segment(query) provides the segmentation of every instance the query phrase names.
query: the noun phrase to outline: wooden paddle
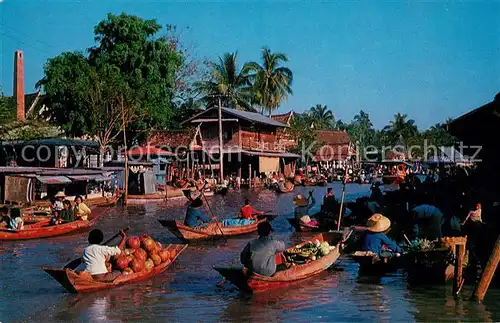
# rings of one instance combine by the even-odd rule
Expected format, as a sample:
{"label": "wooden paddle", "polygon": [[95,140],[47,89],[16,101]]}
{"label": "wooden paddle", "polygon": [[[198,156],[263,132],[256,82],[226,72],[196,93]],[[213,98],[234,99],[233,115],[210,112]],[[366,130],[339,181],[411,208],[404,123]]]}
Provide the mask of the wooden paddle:
{"label": "wooden paddle", "polygon": [[[213,213],[206,197],[204,193],[204,187],[206,186],[207,182],[205,182],[205,183],[201,189],[200,191],[202,196],[204,197],[206,203],[210,213],[213,219],[215,217]],[[215,222],[217,227],[221,233],[221,235],[224,239],[225,238],[224,234],[216,218]]]}
{"label": "wooden paddle", "polygon": [[[82,262],[82,257],[75,259],[70,262],[63,267],[63,269],[69,269],[73,270],[77,268]],[[106,241],[102,243],[101,244],[101,245],[105,245],[107,244],[119,236],[120,236],[121,232],[119,232]],[[124,232],[129,231],[130,227],[127,227],[122,230]]]}

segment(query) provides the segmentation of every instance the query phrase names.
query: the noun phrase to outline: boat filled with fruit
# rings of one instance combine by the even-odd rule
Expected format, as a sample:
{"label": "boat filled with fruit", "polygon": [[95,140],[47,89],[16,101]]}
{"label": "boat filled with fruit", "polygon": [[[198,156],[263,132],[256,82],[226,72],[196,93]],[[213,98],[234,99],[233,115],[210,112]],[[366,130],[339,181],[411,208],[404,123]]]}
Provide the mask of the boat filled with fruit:
{"label": "boat filled with fruit", "polygon": [[155,241],[148,235],[143,235],[140,237],[128,237],[126,244],[126,248],[122,250],[121,254],[112,258],[107,264],[108,272],[117,271],[122,273],[111,281],[100,281],[93,279],[89,273],[81,271],[77,271],[67,268],[66,269],[47,267],[41,268],[61,284],[65,288],[70,292],[75,293],[83,293],[112,288],[121,285],[150,278],[161,273],[169,267],[185,249],[188,246],[184,244],[171,244],[164,246],[159,242]]}
{"label": "boat filled with fruit", "polygon": [[322,272],[334,264],[340,255],[342,243],[348,238],[349,232],[330,232],[320,234],[305,242],[296,246],[287,249],[281,254],[276,255],[277,272],[271,277],[264,276],[251,272],[245,268],[224,268],[214,267],[223,277],[235,285],[241,290],[254,293],[259,292],[286,287],[290,285],[311,277]]}

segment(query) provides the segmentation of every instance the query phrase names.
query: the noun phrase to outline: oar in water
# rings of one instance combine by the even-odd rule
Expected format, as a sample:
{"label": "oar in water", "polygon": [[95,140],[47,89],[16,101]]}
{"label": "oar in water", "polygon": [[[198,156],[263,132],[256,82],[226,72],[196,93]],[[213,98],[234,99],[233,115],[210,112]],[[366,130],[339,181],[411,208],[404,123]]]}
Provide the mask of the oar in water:
{"label": "oar in water", "polygon": [[[200,191],[202,196],[204,197],[206,203],[210,213],[211,213],[213,219],[215,217],[213,213],[206,197],[203,191],[206,184],[205,182],[205,184]],[[225,236],[222,229],[219,224],[219,223],[216,218],[215,222],[217,227],[221,233],[221,235],[224,239],[225,237]]]}
{"label": "oar in water", "polygon": [[[73,260],[63,267],[63,269],[69,269],[73,270],[77,268],[82,262],[82,258],[81,257]],[[121,232],[119,232],[106,241],[102,243],[101,244],[101,245],[105,245],[107,244],[119,236],[120,236]],[[122,229],[123,233],[127,231],[131,228],[129,227]]]}

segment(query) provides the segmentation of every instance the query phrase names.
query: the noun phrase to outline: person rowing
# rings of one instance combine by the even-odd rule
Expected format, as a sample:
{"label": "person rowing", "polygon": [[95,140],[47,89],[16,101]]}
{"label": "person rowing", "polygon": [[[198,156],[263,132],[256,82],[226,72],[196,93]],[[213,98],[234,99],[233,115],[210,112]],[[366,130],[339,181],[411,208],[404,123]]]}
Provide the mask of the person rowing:
{"label": "person rowing", "polygon": [[212,219],[205,214],[200,208],[202,207],[203,203],[200,197],[196,197],[198,198],[193,199],[188,207],[186,212],[186,216],[184,221],[184,225],[194,228],[212,221],[216,221],[216,218],[214,216]]}
{"label": "person rowing", "polygon": [[298,194],[294,199],[293,202],[296,206],[294,211],[295,219],[296,219],[306,224],[313,226],[317,226],[318,222],[310,218],[308,214],[309,210],[314,206],[316,202],[313,196],[313,191],[310,191],[307,200],[302,194]]}
{"label": "person rowing", "polygon": [[238,214],[238,219],[253,220],[258,221],[258,215],[262,215],[266,212],[256,210],[250,203],[249,199],[245,199],[245,204],[240,210]]}
{"label": "person rowing", "polygon": [[118,246],[113,247],[100,245],[104,238],[103,232],[98,229],[94,229],[89,233],[88,240],[90,245],[83,250],[82,261],[84,267],[83,271],[91,275],[93,279],[100,281],[111,281],[121,274],[121,271],[112,272],[108,272],[106,265],[106,261],[113,256],[120,255],[125,245],[126,235],[124,231],[120,231],[121,240]]}
{"label": "person rowing", "polygon": [[270,277],[276,272],[276,254],[283,252],[285,249],[285,245],[283,241],[275,240],[269,236],[272,231],[272,225],[266,221],[258,224],[257,230],[258,232],[259,238],[251,241],[247,244],[241,253],[240,258],[242,265],[252,272],[256,273],[260,275]]}
{"label": "person rowing", "polygon": [[367,220],[367,226],[364,241],[363,247],[364,251],[369,251],[374,253],[380,258],[388,258],[394,256],[399,257],[403,251],[394,241],[389,238],[386,234],[389,230],[391,225],[391,221],[386,217],[381,214],[374,214]]}

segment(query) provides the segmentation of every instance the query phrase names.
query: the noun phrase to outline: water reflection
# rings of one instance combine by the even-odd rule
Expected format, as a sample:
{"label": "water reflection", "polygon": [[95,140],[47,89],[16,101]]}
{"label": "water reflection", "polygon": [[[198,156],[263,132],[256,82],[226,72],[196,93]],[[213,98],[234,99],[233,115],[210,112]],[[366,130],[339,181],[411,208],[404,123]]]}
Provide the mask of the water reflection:
{"label": "water reflection", "polygon": [[[346,257],[341,257],[337,263],[344,271],[331,270],[284,290],[250,296],[242,294],[228,283],[221,288],[215,286],[222,278],[212,269],[213,265],[238,265],[240,251],[255,234],[199,245],[190,245],[168,270],[152,279],[106,291],[83,295],[71,295],[39,268],[44,265],[59,266],[75,258],[86,244],[87,233],[82,233],[45,240],[0,243],[0,271],[3,275],[0,281],[0,321],[88,321],[95,322],[150,321],[189,322],[202,320],[208,322],[235,321],[312,321],[316,322],[351,321],[499,321],[500,317],[496,302],[500,299],[500,291],[489,289],[484,306],[462,300],[455,301],[451,295],[451,286],[420,289],[409,288],[401,274],[382,277],[377,280],[360,281],[358,277],[358,265]],[[175,200],[156,204],[134,205],[114,209],[97,224],[109,238],[120,228],[131,226],[130,235],[148,232],[163,243],[181,242],[158,224],[157,217],[183,219],[185,212],[185,201]],[[270,191],[250,192],[244,191],[240,194],[230,191],[226,197],[216,195],[208,198],[212,210],[219,219],[233,216],[246,198],[250,198],[255,207],[264,210],[271,210],[280,216],[274,220],[275,236],[289,243],[296,243],[310,237],[313,233],[294,233],[284,215],[293,213],[292,194],[276,194]],[[347,193],[349,200],[369,192],[369,186],[349,185]],[[314,193],[318,203],[327,188],[316,188]],[[341,193],[341,186],[337,184],[334,188],[339,198]],[[295,191],[307,194],[308,188],[300,187]],[[471,290],[464,290],[464,295],[470,295]]]}

